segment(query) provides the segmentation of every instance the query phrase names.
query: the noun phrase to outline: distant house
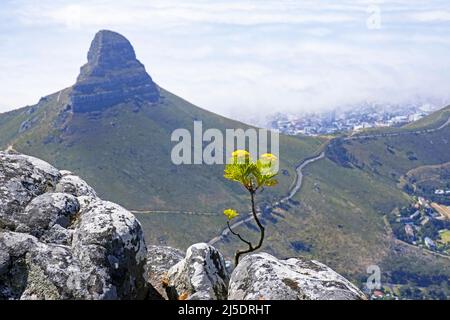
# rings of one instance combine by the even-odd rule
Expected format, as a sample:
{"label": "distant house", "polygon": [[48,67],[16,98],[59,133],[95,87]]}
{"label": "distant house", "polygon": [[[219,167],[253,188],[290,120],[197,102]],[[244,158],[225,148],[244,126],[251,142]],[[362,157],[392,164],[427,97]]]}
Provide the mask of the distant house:
{"label": "distant house", "polygon": [[443,189],[436,189],[434,193],[436,195],[442,195],[446,193]]}
{"label": "distant house", "polygon": [[372,295],[373,295],[374,298],[382,298],[384,297],[384,293],[382,291],[378,290],[374,290]]}
{"label": "distant house", "polygon": [[423,227],[425,225],[429,222],[429,218],[428,217],[424,217],[420,222],[420,223]]}
{"label": "distant house", "polygon": [[412,122],[422,119],[425,115],[426,117],[426,114],[421,112],[420,113],[416,113],[411,115],[409,115],[408,119],[411,123]]}
{"label": "distant house", "polygon": [[408,224],[406,225],[405,226],[405,232],[407,236],[413,239],[414,237],[414,231],[413,227],[409,224]]}
{"label": "distant house", "polygon": [[428,237],[425,237],[424,241],[426,246],[430,249],[431,249],[435,248],[435,244],[433,240]]}
{"label": "distant house", "polygon": [[420,217],[420,212],[421,211],[417,210],[409,217],[411,220],[417,219],[416,218]]}
{"label": "distant house", "polygon": [[418,200],[419,205],[424,206],[426,203],[426,201],[423,197],[419,197]]}
{"label": "distant house", "polygon": [[438,218],[440,216],[437,212],[430,208],[427,208],[426,211],[426,213],[429,217],[434,218]]}
{"label": "distant house", "polygon": [[411,223],[412,221],[410,217],[401,217],[397,219],[398,222],[403,223]]}
{"label": "distant house", "polygon": [[407,123],[408,121],[408,117],[406,116],[396,116],[391,119],[391,122],[395,124]]}

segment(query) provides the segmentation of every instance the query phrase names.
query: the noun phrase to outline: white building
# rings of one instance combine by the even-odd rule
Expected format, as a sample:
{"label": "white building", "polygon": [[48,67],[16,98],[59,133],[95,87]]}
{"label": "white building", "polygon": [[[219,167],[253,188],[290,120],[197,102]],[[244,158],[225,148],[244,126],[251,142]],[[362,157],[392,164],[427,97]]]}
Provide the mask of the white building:
{"label": "white building", "polygon": [[424,241],[426,246],[431,249],[432,248],[436,247],[435,246],[435,244],[433,240],[428,237],[425,237]]}

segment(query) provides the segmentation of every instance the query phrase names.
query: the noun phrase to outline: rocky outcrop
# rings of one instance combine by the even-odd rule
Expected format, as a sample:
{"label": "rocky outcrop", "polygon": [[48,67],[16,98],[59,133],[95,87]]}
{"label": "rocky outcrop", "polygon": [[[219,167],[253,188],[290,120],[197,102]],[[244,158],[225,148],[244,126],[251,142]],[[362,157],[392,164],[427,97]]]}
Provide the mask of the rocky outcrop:
{"label": "rocky outcrop", "polygon": [[166,289],[168,284],[168,273],[170,268],[179,262],[184,259],[184,253],[177,249],[171,247],[165,246],[149,246],[147,254],[147,276],[150,283],[164,299],[169,299]]}
{"label": "rocky outcrop", "polygon": [[149,287],[145,277],[146,247],[140,224],[131,213],[118,205],[99,199],[91,187],[81,179],[66,171],[59,171],[47,163],[35,158],[14,153],[0,152],[0,299],[143,299],[147,297]]}
{"label": "rocky outcrop", "polygon": [[95,36],[88,53],[88,63],[82,67],[76,83],[70,96],[72,108],[75,113],[79,113],[95,111],[100,111],[117,104],[126,102],[131,100],[152,103],[158,101],[159,97],[159,90],[146,71],[144,66],[137,60],[133,47],[127,39],[118,33],[106,30],[101,30]]}
{"label": "rocky outcrop", "polygon": [[233,300],[346,300],[355,300],[366,299],[365,295],[351,283],[343,277],[325,265],[315,261],[304,260],[300,258],[293,258],[286,260],[279,260],[272,256],[266,253],[260,253],[247,256],[241,260],[239,264],[232,273],[228,293],[228,299]]}
{"label": "rocky outcrop", "polygon": [[229,279],[229,275],[223,257],[219,251],[213,247],[205,243],[201,243],[190,246],[187,250],[185,258],[172,267],[168,272],[168,281],[166,290],[170,299],[210,300],[225,300],[227,297],[227,292]]}

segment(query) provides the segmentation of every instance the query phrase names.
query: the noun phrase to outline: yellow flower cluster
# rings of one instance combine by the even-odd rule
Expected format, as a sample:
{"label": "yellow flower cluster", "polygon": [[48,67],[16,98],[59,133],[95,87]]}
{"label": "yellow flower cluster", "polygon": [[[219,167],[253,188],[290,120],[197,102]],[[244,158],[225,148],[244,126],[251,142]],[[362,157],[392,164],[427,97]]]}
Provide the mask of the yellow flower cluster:
{"label": "yellow flower cluster", "polygon": [[237,150],[232,153],[232,157],[238,157],[236,158],[246,157],[250,157],[250,153],[248,151],[244,150]]}
{"label": "yellow flower cluster", "polygon": [[[237,150],[232,153],[232,157],[235,158],[250,158],[250,154],[248,151],[244,150]],[[270,153],[265,153],[260,156],[260,159],[269,162],[273,162],[278,160],[278,158],[274,155]]]}
{"label": "yellow flower cluster", "polygon": [[261,159],[269,162],[273,162],[279,159],[274,155],[270,153],[265,153],[260,156]]}
{"label": "yellow flower cluster", "polygon": [[226,216],[228,220],[231,220],[239,215],[239,214],[236,210],[232,209],[225,209],[227,210],[223,210],[225,211],[223,212],[225,216]]}

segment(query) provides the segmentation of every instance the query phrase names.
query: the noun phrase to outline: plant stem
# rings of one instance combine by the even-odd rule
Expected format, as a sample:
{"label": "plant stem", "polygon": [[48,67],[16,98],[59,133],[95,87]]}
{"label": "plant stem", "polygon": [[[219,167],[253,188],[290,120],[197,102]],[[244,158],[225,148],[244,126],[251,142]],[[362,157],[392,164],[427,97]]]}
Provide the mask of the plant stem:
{"label": "plant stem", "polygon": [[261,223],[257,215],[255,203],[255,196],[256,190],[250,189],[252,190],[249,190],[251,197],[252,211],[253,217],[257,224],[260,230],[260,239],[258,245],[255,247],[251,246],[253,245],[248,241],[244,240],[239,234],[232,231],[230,226],[228,223],[228,226],[230,230],[233,234],[238,236],[240,240],[248,244],[249,245],[249,249],[245,250],[238,250],[235,255],[235,266],[237,266],[238,265],[240,256],[243,254],[249,253],[254,251],[258,249],[262,246],[264,238],[265,230],[264,226]]}
{"label": "plant stem", "polygon": [[235,232],[231,229],[231,227],[229,223],[229,221],[227,221],[227,224],[228,228],[232,234],[237,236],[238,238],[249,246],[249,249],[253,249],[252,245],[250,241],[244,239],[239,233]]}
{"label": "plant stem", "polygon": [[261,223],[257,215],[255,205],[255,191],[251,191],[250,193],[251,195],[252,211],[254,219],[256,222],[260,230],[260,239],[258,244],[254,249],[253,251],[258,249],[262,246],[264,238],[265,233],[265,229],[263,225]]}

